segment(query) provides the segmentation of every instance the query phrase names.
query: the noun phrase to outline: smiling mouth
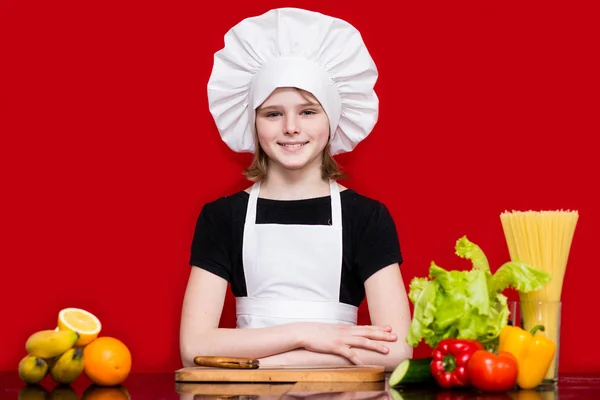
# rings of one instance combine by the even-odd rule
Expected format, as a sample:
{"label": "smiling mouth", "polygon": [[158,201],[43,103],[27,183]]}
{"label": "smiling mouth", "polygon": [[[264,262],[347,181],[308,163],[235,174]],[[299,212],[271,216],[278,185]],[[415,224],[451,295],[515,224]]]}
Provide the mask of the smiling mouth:
{"label": "smiling mouth", "polygon": [[309,143],[308,140],[307,142],[297,143],[278,143],[280,146],[291,149],[299,148]]}

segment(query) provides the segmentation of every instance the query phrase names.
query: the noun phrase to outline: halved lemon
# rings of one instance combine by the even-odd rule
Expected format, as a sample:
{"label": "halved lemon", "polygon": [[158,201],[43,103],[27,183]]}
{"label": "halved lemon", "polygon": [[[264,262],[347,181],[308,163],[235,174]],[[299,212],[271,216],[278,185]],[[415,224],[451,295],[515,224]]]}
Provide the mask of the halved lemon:
{"label": "halved lemon", "polygon": [[88,311],[78,308],[66,308],[59,311],[58,322],[58,330],[68,330],[77,332],[80,336],[74,346],[85,346],[97,337],[101,330],[101,322],[96,316]]}

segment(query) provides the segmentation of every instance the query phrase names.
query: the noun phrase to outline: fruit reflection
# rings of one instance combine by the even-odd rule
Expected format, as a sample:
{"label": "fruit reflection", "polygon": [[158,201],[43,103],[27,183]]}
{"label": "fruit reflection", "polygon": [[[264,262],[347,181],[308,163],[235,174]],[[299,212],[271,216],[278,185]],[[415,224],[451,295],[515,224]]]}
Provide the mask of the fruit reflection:
{"label": "fruit reflection", "polygon": [[67,385],[56,385],[51,391],[47,398],[50,400],[79,400],[79,397],[71,386]]}
{"label": "fruit reflection", "polygon": [[81,400],[131,400],[130,394],[127,389],[123,386],[107,387],[95,385],[91,385],[84,390]]}
{"label": "fruit reflection", "polygon": [[553,400],[557,398],[556,392],[552,391],[538,391],[534,389],[530,389],[528,390],[521,390],[515,391],[512,395],[512,400]]}
{"label": "fruit reflection", "polygon": [[49,392],[43,386],[39,385],[27,385],[22,388],[19,392],[18,397],[19,400],[45,400]]}

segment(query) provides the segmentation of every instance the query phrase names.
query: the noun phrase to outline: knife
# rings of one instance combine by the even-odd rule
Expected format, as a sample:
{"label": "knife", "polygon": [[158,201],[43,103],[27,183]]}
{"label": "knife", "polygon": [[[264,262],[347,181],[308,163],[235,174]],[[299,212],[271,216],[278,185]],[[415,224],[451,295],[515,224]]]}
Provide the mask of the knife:
{"label": "knife", "polygon": [[209,356],[196,356],[194,359],[194,363],[199,366],[203,366],[216,368],[237,369],[251,369],[272,370],[291,370],[304,369],[308,370],[315,369],[355,369],[359,367],[366,368],[374,368],[383,370],[384,366],[372,365],[322,365],[269,365],[261,367],[258,359],[233,357]]}
{"label": "knife", "polygon": [[245,358],[226,357],[214,356],[196,356],[194,359],[194,363],[199,366],[214,367],[218,368],[239,369],[259,369],[259,359]]}

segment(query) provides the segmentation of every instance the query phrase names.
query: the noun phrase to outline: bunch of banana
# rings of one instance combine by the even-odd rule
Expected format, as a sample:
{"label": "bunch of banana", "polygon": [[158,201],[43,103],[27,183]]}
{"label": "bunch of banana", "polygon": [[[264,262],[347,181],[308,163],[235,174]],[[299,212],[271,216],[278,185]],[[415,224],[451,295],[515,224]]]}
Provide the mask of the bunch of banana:
{"label": "bunch of banana", "polygon": [[31,335],[26,342],[25,347],[28,354],[20,361],[18,370],[20,378],[25,382],[31,384],[36,384],[42,381],[47,374],[50,374],[54,381],[61,384],[70,384],[82,373],[84,368],[83,349],[78,347],[74,347],[79,337],[78,333],[70,331],[48,330],[42,330]]}

